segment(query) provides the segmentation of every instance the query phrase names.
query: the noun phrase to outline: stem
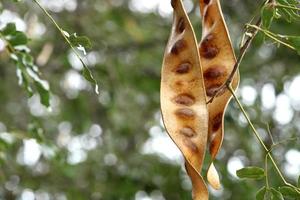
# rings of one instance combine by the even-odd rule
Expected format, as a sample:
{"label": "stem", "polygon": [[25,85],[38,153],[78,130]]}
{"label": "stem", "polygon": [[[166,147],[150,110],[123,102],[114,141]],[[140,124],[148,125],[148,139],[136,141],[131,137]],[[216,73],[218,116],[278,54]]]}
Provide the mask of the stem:
{"label": "stem", "polygon": [[[267,124],[267,132],[271,140],[272,144],[272,146],[275,144],[272,134],[270,128],[269,124]],[[273,147],[271,147],[271,148],[272,148]]]}
{"label": "stem", "polygon": [[247,26],[254,28],[262,32],[267,36],[279,43],[285,46],[294,50],[296,50],[295,48],[287,43],[286,43],[281,40],[275,37],[277,36],[273,33],[267,30],[266,30],[254,25],[248,24]]}
{"label": "stem", "polygon": [[276,3],[276,4],[273,6],[278,7],[284,8],[291,9],[295,10],[300,11],[300,8],[295,7],[281,4]]}
{"label": "stem", "polygon": [[289,141],[293,141],[298,140],[300,139],[300,137],[291,137],[293,138],[289,138],[278,142],[273,144],[270,149],[270,151],[274,151],[272,150],[274,149],[278,146]]}
{"label": "stem", "polygon": [[267,154],[269,152],[268,148],[267,148],[259,134],[251,121],[248,115],[244,109],[241,103],[235,93],[234,90],[231,85],[228,88],[231,93],[232,93],[233,97],[238,105],[240,109],[247,121],[256,137],[261,145]]}
{"label": "stem", "polygon": [[265,159],[265,173],[266,185],[268,191],[269,188],[268,173],[268,154],[266,154]]}
{"label": "stem", "polygon": [[[257,29],[253,29],[255,30],[251,32],[251,37],[250,35],[240,49],[240,52],[235,64],[230,74],[224,84],[217,89],[214,93],[213,95],[207,103],[212,103],[212,102],[217,95],[223,90],[230,85],[242,61],[247,50],[252,42],[258,31]],[[261,24],[261,18],[259,18],[255,24],[258,28]]]}
{"label": "stem", "polygon": [[63,30],[54,19],[46,9],[40,4],[38,0],[33,0],[45,14],[55,26],[60,33],[63,37],[64,39],[70,47],[82,64],[85,70],[87,70],[89,78],[88,77],[88,81],[93,82],[93,83],[95,86],[95,91],[98,95],[99,94],[98,87],[98,85],[96,81],[93,77],[90,70],[84,62],[81,57],[75,49],[74,47],[68,38],[65,34]]}
{"label": "stem", "polygon": [[234,90],[230,84],[228,87],[228,88],[231,93],[232,94],[234,99],[238,105],[241,111],[246,119],[252,130],[254,134],[265,151],[266,153],[269,157],[275,169],[284,183],[284,184],[293,188],[298,192],[299,192],[299,189],[293,185],[287,182],[278,166],[273,157],[271,153],[266,146],[259,134],[254,126],[245,110],[242,105],[235,93]]}

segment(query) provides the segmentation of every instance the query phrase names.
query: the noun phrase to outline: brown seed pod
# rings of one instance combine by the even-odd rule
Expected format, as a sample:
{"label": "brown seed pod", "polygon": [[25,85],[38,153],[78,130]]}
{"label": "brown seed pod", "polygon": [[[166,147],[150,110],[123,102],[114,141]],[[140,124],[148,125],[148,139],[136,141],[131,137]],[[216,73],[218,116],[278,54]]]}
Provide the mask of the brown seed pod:
{"label": "brown seed pod", "polygon": [[208,200],[208,192],[204,180],[200,174],[206,149],[208,128],[208,112],[207,108],[203,77],[200,62],[200,58],[198,50],[197,43],[192,26],[184,9],[181,0],[172,0],[171,3],[174,9],[173,22],[171,34],[165,51],[161,75],[161,109],[165,128],[172,139],[182,152],[185,158],[187,172],[191,178],[193,186],[193,200]]}
{"label": "brown seed pod", "polygon": [[[200,8],[202,19],[202,39],[199,46],[200,59],[203,67],[204,77],[207,99],[208,100],[212,97],[217,89],[224,84],[232,70],[236,62],[236,60],[226,25],[223,16],[219,0],[200,0]],[[209,117],[209,123],[208,136],[209,150],[212,158],[212,162],[208,170],[207,175],[208,182],[216,189],[220,188],[220,182],[218,174],[213,162],[222,144],[224,132],[224,114],[231,97],[229,90],[224,90],[208,105]],[[232,82],[232,86],[235,90],[238,87],[239,79],[238,71],[234,77]]]}

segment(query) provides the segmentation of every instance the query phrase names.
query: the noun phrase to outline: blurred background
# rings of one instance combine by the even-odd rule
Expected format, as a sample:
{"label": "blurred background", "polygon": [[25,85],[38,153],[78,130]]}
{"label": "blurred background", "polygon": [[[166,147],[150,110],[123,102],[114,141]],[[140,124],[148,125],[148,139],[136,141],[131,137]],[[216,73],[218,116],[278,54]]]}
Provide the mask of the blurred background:
{"label": "blurred background", "polygon": [[[25,31],[30,39],[29,46],[44,79],[48,80],[51,88],[51,110],[41,106],[38,94],[28,98],[26,92],[18,84],[15,65],[10,60],[2,40],[0,42],[0,199],[39,200],[184,200],[191,199],[191,183],[184,170],[182,156],[165,132],[161,119],[159,98],[160,74],[163,52],[171,29],[172,11],[169,0],[41,0],[42,5],[46,7],[61,26],[70,33],[75,32],[89,37],[93,45],[84,58],[99,83],[100,95],[96,95],[91,85],[80,74],[82,65],[63,40],[59,33],[36,5],[30,0],[18,2],[3,1],[0,13],[0,30],[9,22],[15,22],[18,30]],[[274,149],[274,155],[288,180],[295,183],[300,173],[300,123],[300,57],[293,51],[283,47],[279,48],[270,41],[264,42],[264,36],[259,33],[241,65],[241,83],[237,93],[259,132],[268,146],[273,143],[267,132],[272,132],[274,142],[284,141]],[[222,189],[218,191],[210,189],[212,200],[253,200],[258,189],[264,185],[264,181],[247,181],[238,179],[235,174],[236,170],[249,165],[264,167],[264,154],[235,103],[232,100],[226,115],[224,144],[216,162],[222,182]],[[244,24],[249,21],[262,1],[254,0],[222,0],[222,6],[236,53],[243,33]],[[184,0],[185,7],[189,14],[199,40],[201,36],[200,15],[197,1]],[[272,26],[272,30],[278,33],[300,35],[299,22],[288,23],[278,19]],[[280,180],[270,165],[270,182],[275,187],[281,184]]]}

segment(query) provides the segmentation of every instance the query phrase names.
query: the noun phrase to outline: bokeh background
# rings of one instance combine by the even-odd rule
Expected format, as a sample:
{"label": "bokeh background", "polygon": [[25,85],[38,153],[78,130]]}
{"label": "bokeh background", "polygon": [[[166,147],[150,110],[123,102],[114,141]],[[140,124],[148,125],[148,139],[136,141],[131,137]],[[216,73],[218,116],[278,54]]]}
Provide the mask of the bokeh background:
{"label": "bokeh background", "polygon": [[[100,95],[96,95],[92,87],[80,74],[82,66],[52,24],[32,1],[27,0],[17,3],[10,1],[1,1],[0,28],[9,22],[16,22],[18,30],[25,31],[31,39],[29,45],[44,78],[48,80],[51,88],[51,109],[47,109],[40,104],[38,95],[28,98],[27,94],[18,84],[15,65],[10,60],[3,43],[0,39],[0,199],[7,200],[86,200],[191,200],[191,184],[184,170],[182,156],[165,132],[161,121],[159,97],[160,73],[163,54],[171,27],[172,11],[169,0],[41,0],[42,5],[46,7],[61,26],[69,32],[87,36],[91,39],[93,46],[84,58],[99,83]],[[268,126],[275,142],[284,141],[274,149],[274,155],[288,180],[295,183],[300,173],[300,144],[298,139],[300,128],[300,57],[293,51],[264,40],[263,34],[259,34],[241,65],[241,83],[237,93],[266,144],[271,145],[272,141],[268,134]],[[210,188],[212,200],[254,200],[256,191],[265,184],[263,180],[255,181],[239,180],[235,174],[236,170],[249,165],[264,167],[264,154],[235,103],[232,101],[226,114],[225,139],[216,163],[222,182],[222,189],[216,192]],[[262,1],[255,0],[222,0],[222,6],[236,53],[243,33],[244,24],[249,21]],[[195,29],[199,41],[201,36],[200,17],[197,1],[183,0]],[[288,23],[282,20],[276,20],[271,29],[275,32],[285,34],[299,34],[299,22]],[[270,165],[270,182],[275,188],[282,183]]]}

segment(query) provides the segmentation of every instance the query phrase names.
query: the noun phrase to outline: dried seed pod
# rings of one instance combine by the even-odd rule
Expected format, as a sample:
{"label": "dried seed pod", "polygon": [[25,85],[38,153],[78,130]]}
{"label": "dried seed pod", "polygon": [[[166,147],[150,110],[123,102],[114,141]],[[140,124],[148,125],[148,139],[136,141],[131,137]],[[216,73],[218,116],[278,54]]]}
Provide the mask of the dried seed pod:
{"label": "dried seed pod", "polygon": [[[227,29],[223,16],[219,0],[200,0],[200,8],[202,19],[202,39],[199,45],[200,58],[202,65],[207,98],[208,101],[217,89],[224,84],[232,70],[236,62],[236,60]],[[218,174],[213,163],[222,143],[224,132],[224,116],[225,110],[231,97],[229,90],[224,90],[208,105],[209,117],[208,140],[210,153],[212,158],[212,162],[208,170],[207,177],[209,183],[216,189],[220,188],[220,183]],[[232,86],[235,90],[238,87],[239,79],[238,71],[233,78]]]}
{"label": "dried seed pod", "polygon": [[165,51],[161,76],[161,109],[165,127],[168,133],[184,155],[186,162],[186,168],[188,173],[191,178],[193,186],[193,199],[198,200],[208,200],[208,192],[204,181],[200,174],[206,149],[208,128],[208,113],[202,72],[200,64],[200,59],[197,44],[192,26],[184,9],[181,0],[172,0],[171,3],[174,9],[173,22],[171,34]]}

